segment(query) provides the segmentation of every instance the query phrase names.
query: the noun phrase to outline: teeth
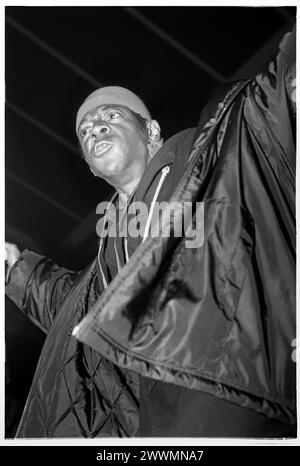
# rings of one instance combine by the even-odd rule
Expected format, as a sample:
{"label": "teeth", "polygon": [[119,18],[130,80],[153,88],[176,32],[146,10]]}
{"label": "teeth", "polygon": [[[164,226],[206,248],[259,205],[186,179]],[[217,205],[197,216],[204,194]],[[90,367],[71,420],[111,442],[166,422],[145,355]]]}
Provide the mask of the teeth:
{"label": "teeth", "polygon": [[108,147],[112,145],[111,144],[106,142],[100,142],[102,143],[98,143],[95,148],[95,152],[100,152],[104,150]]}

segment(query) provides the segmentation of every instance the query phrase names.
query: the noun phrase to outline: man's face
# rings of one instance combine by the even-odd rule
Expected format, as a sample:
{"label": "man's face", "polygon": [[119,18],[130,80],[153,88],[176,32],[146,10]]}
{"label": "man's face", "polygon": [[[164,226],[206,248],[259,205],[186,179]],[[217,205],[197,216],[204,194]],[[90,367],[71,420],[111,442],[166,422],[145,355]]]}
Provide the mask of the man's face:
{"label": "man's face", "polygon": [[103,105],[94,109],[85,115],[79,126],[78,135],[85,159],[94,173],[108,181],[111,185],[118,186],[130,182],[130,178],[142,176],[149,159],[149,154],[147,145],[148,141],[147,133],[131,110],[124,106],[118,105]]}

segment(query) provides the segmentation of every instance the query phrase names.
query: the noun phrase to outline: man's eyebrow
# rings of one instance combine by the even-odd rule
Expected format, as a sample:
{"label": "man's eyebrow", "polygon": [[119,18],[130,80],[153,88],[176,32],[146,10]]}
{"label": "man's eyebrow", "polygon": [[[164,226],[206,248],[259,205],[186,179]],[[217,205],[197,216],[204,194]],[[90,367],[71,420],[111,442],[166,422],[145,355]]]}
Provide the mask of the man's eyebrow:
{"label": "man's eyebrow", "polygon": [[124,109],[124,106],[116,104],[113,104],[109,105],[105,105],[100,107],[99,110],[104,111],[108,110],[109,109],[117,109],[121,110]]}
{"label": "man's eyebrow", "polygon": [[80,129],[85,127],[86,126],[90,126],[92,123],[92,121],[88,119],[86,119],[86,120],[82,122],[79,126]]}
{"label": "man's eyebrow", "polygon": [[97,114],[104,112],[110,109],[117,109],[121,111],[125,111],[123,110],[127,108],[125,106],[116,104],[112,104],[110,105],[106,105],[100,106],[98,110],[97,109],[96,114],[89,113],[85,116],[84,120],[80,125],[79,127],[80,129],[86,125],[91,124],[93,121],[97,116]]}

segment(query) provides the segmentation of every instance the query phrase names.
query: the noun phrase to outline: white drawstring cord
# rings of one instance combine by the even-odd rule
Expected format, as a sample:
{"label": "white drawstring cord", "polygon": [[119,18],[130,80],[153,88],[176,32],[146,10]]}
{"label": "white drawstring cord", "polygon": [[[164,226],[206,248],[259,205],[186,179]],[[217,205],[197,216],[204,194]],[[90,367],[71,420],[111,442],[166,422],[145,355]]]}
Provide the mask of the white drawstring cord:
{"label": "white drawstring cord", "polygon": [[157,187],[152,201],[151,204],[150,210],[145,228],[145,231],[143,237],[142,243],[145,241],[148,235],[150,227],[150,225],[154,210],[156,201],[160,191],[165,178],[169,172],[170,171],[170,167],[169,166],[165,166],[162,170],[162,172],[160,180]]}
{"label": "white drawstring cord", "polygon": [[124,246],[125,254],[125,258],[126,264],[129,260],[128,247],[128,242],[127,237],[124,237]]}
{"label": "white drawstring cord", "polygon": [[107,288],[107,282],[103,271],[102,268],[99,255],[102,247],[103,241],[103,237],[101,237],[99,247],[98,254],[97,259],[98,257],[98,261],[100,272],[102,277],[104,288]]}

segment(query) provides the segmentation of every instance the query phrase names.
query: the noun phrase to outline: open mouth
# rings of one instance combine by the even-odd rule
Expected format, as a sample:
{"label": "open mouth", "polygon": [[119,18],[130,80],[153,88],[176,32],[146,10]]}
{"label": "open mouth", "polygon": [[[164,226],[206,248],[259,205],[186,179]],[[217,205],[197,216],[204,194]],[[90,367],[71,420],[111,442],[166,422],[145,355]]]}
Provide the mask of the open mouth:
{"label": "open mouth", "polygon": [[107,152],[112,146],[113,145],[111,142],[105,141],[101,141],[95,145],[94,152],[95,156],[100,156]]}

